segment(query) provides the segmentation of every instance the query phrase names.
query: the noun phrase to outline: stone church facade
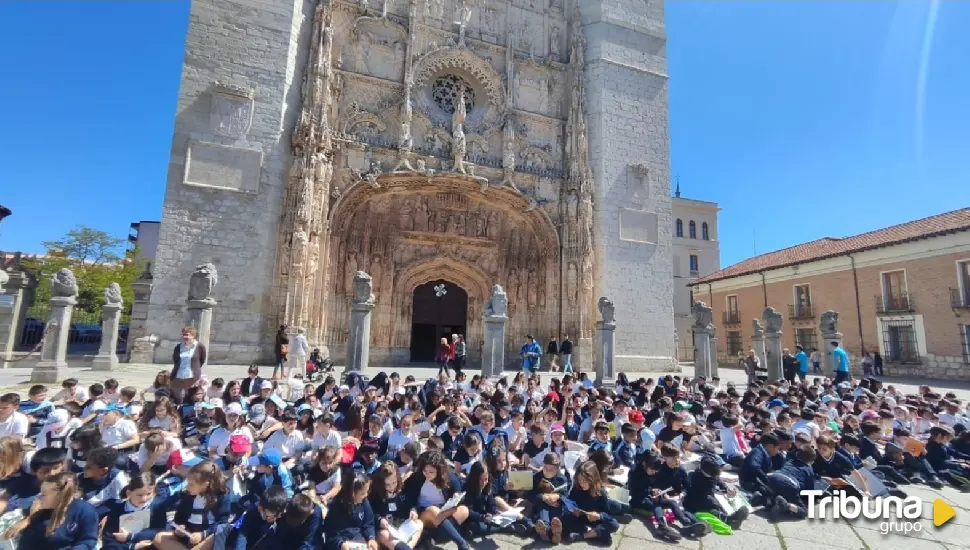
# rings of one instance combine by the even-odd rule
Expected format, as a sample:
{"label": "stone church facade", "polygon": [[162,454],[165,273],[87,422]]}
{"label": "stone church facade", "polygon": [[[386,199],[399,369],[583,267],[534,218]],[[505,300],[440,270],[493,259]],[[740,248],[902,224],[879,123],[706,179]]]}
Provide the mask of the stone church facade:
{"label": "stone church facade", "polygon": [[494,284],[502,284],[509,297],[507,336],[511,364],[526,332],[545,342],[551,335],[568,334],[579,344],[580,361],[590,365],[597,297],[610,296],[617,305],[617,370],[662,370],[675,366],[663,0],[194,0],[192,7],[147,329],[161,337],[155,360],[166,363],[183,323],[187,278],[196,265],[211,261],[219,271],[210,347],[211,361],[244,363],[271,358],[276,326],[304,327],[312,346],[328,346],[338,364],[345,353],[353,275],[360,269],[372,275],[376,300],[371,333],[371,364],[392,366],[431,359],[436,340],[449,333],[465,333],[471,362],[476,361],[483,332],[482,311]]}

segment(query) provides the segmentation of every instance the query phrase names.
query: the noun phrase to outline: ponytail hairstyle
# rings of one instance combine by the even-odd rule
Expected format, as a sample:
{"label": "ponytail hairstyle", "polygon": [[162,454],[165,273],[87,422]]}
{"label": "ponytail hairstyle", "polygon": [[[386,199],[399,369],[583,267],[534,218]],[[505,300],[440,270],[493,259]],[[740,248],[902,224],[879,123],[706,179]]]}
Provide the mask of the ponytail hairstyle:
{"label": "ponytail hairstyle", "polygon": [[228,493],[228,489],[225,477],[221,470],[213,462],[201,462],[190,469],[188,476],[194,476],[198,481],[209,484],[202,495],[205,499],[205,505],[206,509],[210,509],[214,507],[220,498]]}
{"label": "ponytail hairstyle", "polygon": [[127,486],[123,490],[121,494],[121,498],[128,498],[128,492],[146,488],[151,488],[154,490],[156,483],[156,477],[150,472],[142,472],[132,476]]}
{"label": "ponytail hairstyle", "polygon": [[4,480],[12,476],[22,469],[25,453],[23,443],[23,438],[19,436],[5,436],[0,439],[0,480]]}
{"label": "ponytail hairstyle", "polygon": [[[67,508],[75,499],[77,495],[77,476],[70,472],[62,472],[47,478],[41,485],[49,484],[53,485],[58,493],[57,499],[53,507],[49,524],[46,531],[46,536],[49,537],[62,525],[65,520]],[[37,509],[21,520],[7,531],[6,535],[13,539],[28,526],[35,517],[48,509]]]}

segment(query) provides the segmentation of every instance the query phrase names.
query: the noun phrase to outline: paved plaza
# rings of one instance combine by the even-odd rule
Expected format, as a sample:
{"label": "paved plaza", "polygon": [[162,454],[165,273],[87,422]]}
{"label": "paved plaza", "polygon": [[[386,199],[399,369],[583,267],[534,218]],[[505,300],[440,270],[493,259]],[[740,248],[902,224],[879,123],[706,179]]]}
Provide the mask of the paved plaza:
{"label": "paved plaza", "polygon": [[[698,541],[685,539],[676,545],[657,540],[639,518],[621,528],[612,545],[613,549],[630,550],[673,546],[698,549],[770,549],[798,550],[810,548],[871,549],[882,547],[916,550],[970,547],[970,493],[962,493],[948,487],[938,491],[921,485],[900,487],[909,494],[922,499],[924,509],[920,532],[912,531],[907,535],[895,534],[881,535],[880,523],[862,519],[851,523],[840,519],[825,519],[771,523],[761,510],[752,515],[737,532],[729,536],[719,536],[713,533]],[[71,373],[85,385],[110,377],[118,379],[121,384],[143,388],[150,384],[156,373],[168,367],[161,364],[122,364],[116,372],[98,372],[85,368],[77,368]],[[970,384],[922,380],[895,380],[887,377],[887,383],[893,383],[905,392],[914,391],[919,383],[929,384],[940,391],[953,391],[962,399],[970,399]],[[486,541],[478,541],[474,546],[479,549],[543,548],[546,544],[510,535],[497,535]],[[12,368],[0,371],[0,391],[25,390],[29,385],[30,368]],[[956,517],[939,529],[933,526],[932,516],[933,500],[941,498],[956,509]],[[213,365],[206,368],[207,377],[240,378],[246,376],[246,365]],[[402,375],[412,374],[419,380],[435,375],[436,370],[428,368],[401,368]],[[745,378],[741,370],[721,369],[722,384],[728,381],[743,383]],[[657,373],[626,373],[631,377],[656,377]],[[692,376],[693,367],[685,364],[682,375]],[[582,550],[590,545],[577,543],[569,546]],[[272,367],[262,367],[265,376]],[[544,372],[543,378],[547,380],[553,376]]]}

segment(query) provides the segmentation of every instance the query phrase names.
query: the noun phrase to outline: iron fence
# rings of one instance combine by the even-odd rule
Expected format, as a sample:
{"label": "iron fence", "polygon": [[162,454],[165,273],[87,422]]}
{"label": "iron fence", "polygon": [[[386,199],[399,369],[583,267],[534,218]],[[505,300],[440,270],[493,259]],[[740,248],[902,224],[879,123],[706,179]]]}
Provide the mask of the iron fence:
{"label": "iron fence", "polygon": [[881,325],[883,340],[883,348],[885,352],[885,360],[889,362],[902,363],[920,363],[919,345],[914,321],[882,320]]}
{"label": "iron fence", "polygon": [[959,325],[961,341],[961,347],[964,363],[970,363],[970,325],[966,324]]}
{"label": "iron fence", "polygon": [[814,319],[816,316],[814,311],[814,307],[810,304],[789,304],[789,319],[794,320],[807,320]]}
{"label": "iron fence", "polygon": [[955,309],[965,309],[970,308],[970,289],[966,289],[962,291],[958,288],[949,288],[950,293],[951,307]]}
{"label": "iron fence", "polygon": [[905,313],[915,311],[915,306],[913,296],[907,293],[903,293],[898,295],[876,296],[876,304],[877,314]]}
{"label": "iron fence", "polygon": [[727,325],[732,324],[740,324],[741,321],[740,316],[740,312],[736,310],[726,310],[722,312],[722,318],[723,324]]}
{"label": "iron fence", "polygon": [[726,334],[727,354],[732,358],[738,356],[738,354],[743,353],[743,335],[741,331],[727,331]]}
{"label": "iron fence", "polygon": [[810,353],[815,349],[819,349],[818,336],[816,330],[813,328],[796,328],[793,334],[795,346],[802,346],[806,353]]}
{"label": "iron fence", "polygon": [[[102,328],[101,311],[88,311],[75,309],[72,313],[68,339],[67,353],[71,355],[91,355],[99,352],[103,333]],[[28,351],[33,349],[42,341],[45,331],[50,310],[49,303],[35,303],[28,308],[25,318],[20,339],[17,346],[17,351]],[[122,313],[119,323],[119,333],[116,353],[125,353],[127,349],[127,344],[130,316],[130,308]]]}

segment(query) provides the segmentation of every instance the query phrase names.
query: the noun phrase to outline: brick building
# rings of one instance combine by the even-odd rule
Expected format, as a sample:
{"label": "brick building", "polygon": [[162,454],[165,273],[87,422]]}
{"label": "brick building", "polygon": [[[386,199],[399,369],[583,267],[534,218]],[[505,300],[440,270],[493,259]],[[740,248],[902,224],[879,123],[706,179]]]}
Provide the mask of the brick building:
{"label": "brick building", "polygon": [[808,349],[824,349],[818,326],[821,313],[827,310],[839,311],[845,349],[852,355],[853,370],[862,369],[859,365],[862,350],[879,351],[884,358],[886,374],[970,379],[970,207],[846,238],[825,238],[750,258],[692,282],[693,299],[710,303],[718,331],[717,352],[720,360],[734,362],[738,352],[749,349],[753,318],[761,318],[764,307],[772,306],[786,318],[783,333],[784,346],[793,348],[798,342]]}

